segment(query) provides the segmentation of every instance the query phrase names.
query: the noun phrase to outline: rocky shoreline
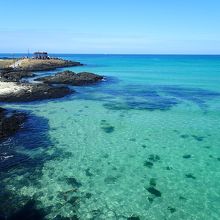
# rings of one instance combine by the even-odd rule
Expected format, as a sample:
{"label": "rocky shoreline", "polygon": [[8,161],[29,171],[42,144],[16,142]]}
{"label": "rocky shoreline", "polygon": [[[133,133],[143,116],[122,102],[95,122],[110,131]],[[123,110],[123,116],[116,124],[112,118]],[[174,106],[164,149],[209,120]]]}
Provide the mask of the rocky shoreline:
{"label": "rocky shoreline", "polygon": [[[99,82],[103,80],[103,76],[98,75],[93,73],[86,72],[82,72],[77,74],[71,71],[58,72],[57,74],[51,76],[41,77],[37,78],[36,83],[21,82],[25,78],[38,76],[34,72],[49,70],[53,70],[58,68],[65,67],[79,66],[84,65],[79,62],[65,60],[59,59],[41,60],[27,59],[18,59],[19,65],[13,63],[14,67],[11,66],[0,69],[0,102],[4,102],[8,103],[15,102],[25,102],[38,101],[48,99],[62,98],[75,92],[75,90],[67,86],[80,86],[87,85]],[[24,122],[27,116],[26,114],[15,111],[9,111],[0,107],[0,140],[16,133]]]}
{"label": "rocky shoreline", "polygon": [[55,70],[58,68],[70,67],[79,66],[83,66],[83,64],[79,62],[75,61],[66,60],[57,58],[43,59],[36,59],[23,58],[19,59],[15,59],[14,61],[14,63],[12,59],[8,60],[2,60],[0,63],[0,70],[9,69],[13,70],[14,71],[29,71],[27,72],[34,71],[42,71]]}
{"label": "rocky shoreline", "polygon": [[59,59],[51,59],[49,60],[34,60],[34,63],[32,59],[26,64],[27,63],[23,62],[23,65],[19,66],[18,69],[20,71],[42,71],[55,70],[58,68],[71,67],[78,66],[82,66],[84,65],[79,62],[72,61]]}
{"label": "rocky shoreline", "polygon": [[28,71],[23,71],[23,70],[21,71],[15,70],[12,68],[6,68],[8,69],[3,69],[0,73],[0,77],[1,81],[6,82],[19,82],[24,78],[33,77],[37,75],[33,73]]}
{"label": "rocky shoreline", "polygon": [[[41,84],[21,83],[14,83],[14,90],[9,90],[9,92],[5,93],[0,93],[0,101],[3,102],[23,102],[38,101],[48,99],[61,98],[67,95],[74,93],[74,90],[64,86],[59,86],[59,87],[47,85],[48,84]],[[2,83],[0,81],[0,87]]]}
{"label": "rocky shoreline", "polygon": [[[0,70],[0,102],[20,102],[37,101],[41,100],[48,99],[60,98],[75,92],[74,90],[69,88],[68,85],[75,86],[81,86],[99,82],[103,79],[103,77],[93,73],[84,72],[76,74],[76,73],[69,71],[59,72],[52,76],[40,77],[35,80],[39,83],[32,83],[22,82],[23,79],[38,76],[32,72],[36,72],[44,70],[53,70],[57,68],[72,66],[79,66],[84,65],[79,62],[71,61],[60,59],[39,60],[37,59],[17,59],[14,64]],[[65,86],[60,85],[65,83]],[[56,84],[56,86],[53,85]]]}

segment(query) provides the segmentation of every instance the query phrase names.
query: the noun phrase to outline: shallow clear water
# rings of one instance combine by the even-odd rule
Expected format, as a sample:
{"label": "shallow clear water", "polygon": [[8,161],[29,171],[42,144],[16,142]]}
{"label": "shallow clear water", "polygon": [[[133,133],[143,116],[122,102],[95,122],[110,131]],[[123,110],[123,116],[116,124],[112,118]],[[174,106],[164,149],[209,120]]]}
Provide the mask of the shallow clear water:
{"label": "shallow clear water", "polygon": [[[20,133],[14,137],[2,143],[1,149],[13,151],[14,157],[17,151],[18,162],[12,159],[8,166],[2,166],[1,175],[1,212],[8,215],[21,208],[29,201],[34,201],[34,209],[43,211],[47,219],[70,217],[74,219],[126,219],[132,216],[141,219],[182,219],[203,220],[220,218],[220,171],[220,122],[220,56],[183,56],[93,55],[59,55],[64,58],[80,61],[88,65],[82,67],[68,68],[74,71],[90,71],[106,76],[106,81],[96,85],[84,87],[75,87],[76,93],[63,99],[10,105],[4,106],[19,109],[30,112],[30,118]],[[54,72],[45,72],[38,75],[50,74]],[[19,161],[21,155],[26,158]]]}

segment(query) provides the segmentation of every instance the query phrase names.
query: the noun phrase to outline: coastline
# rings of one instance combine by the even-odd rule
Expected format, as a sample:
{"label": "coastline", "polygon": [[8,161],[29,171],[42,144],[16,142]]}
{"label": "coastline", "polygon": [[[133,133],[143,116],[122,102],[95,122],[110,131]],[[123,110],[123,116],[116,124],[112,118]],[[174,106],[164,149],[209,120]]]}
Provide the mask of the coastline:
{"label": "coastline", "polygon": [[[75,90],[67,86],[72,85],[76,85],[81,86],[95,83],[101,81],[103,77],[95,74],[86,72],[77,74],[71,71],[58,72],[53,76],[43,77],[39,77],[36,79],[37,83],[22,82],[23,78],[28,78],[38,76],[32,72],[38,73],[36,72],[43,71],[54,70],[65,67],[83,66],[80,62],[71,61],[62,59],[51,59],[47,60],[39,59],[22,59],[11,60],[5,59],[0,60],[0,102],[5,103],[28,102],[50,99],[61,98],[67,95],[69,95],[75,92]],[[7,110],[2,108],[1,113],[0,123],[2,128],[11,127],[10,123],[13,123],[9,120],[5,120],[7,117]],[[14,132],[8,132],[8,134],[12,134],[19,130],[20,124],[15,120],[13,125],[11,125],[15,127]],[[12,119],[16,118],[16,113],[12,115]],[[5,135],[0,135],[0,141]],[[3,129],[1,132],[3,133]]]}
{"label": "coastline", "polygon": [[[57,80],[52,83],[46,80],[52,77],[41,78],[41,77],[36,78],[37,83],[32,83],[22,82],[22,78],[30,78],[36,76],[36,73],[41,71],[56,70],[60,68],[80,66],[84,65],[79,62],[61,59],[56,58],[44,59],[34,59],[20,58],[22,59],[10,60],[6,59],[0,61],[0,101],[6,102],[27,101],[42,100],[44,99],[59,98],[74,92],[74,90],[68,88],[68,85],[84,85],[94,83],[100,81],[104,77],[91,73],[82,73],[76,74],[70,71],[65,71],[60,73],[54,74]],[[66,86],[54,86],[54,84],[66,84]],[[32,73],[35,72],[35,74]]]}
{"label": "coastline", "polygon": [[82,63],[75,61],[66,60],[57,58],[44,59],[24,58],[18,58],[14,59],[8,59],[0,60],[0,71],[2,66],[2,70],[7,69],[7,68],[15,71],[41,71],[54,70],[58,68],[69,67],[80,66],[84,65]]}

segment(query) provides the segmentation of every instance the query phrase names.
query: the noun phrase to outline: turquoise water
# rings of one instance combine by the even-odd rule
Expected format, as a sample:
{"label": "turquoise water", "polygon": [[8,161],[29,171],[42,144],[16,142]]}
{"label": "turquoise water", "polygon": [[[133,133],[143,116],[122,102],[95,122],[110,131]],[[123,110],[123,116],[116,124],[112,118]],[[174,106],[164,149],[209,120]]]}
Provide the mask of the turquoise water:
{"label": "turquoise water", "polygon": [[[2,143],[1,149],[13,151],[13,157],[7,158],[9,165],[2,168],[1,173],[1,213],[9,215],[19,210],[28,202],[34,204],[31,211],[42,212],[46,219],[122,219],[147,219],[154,220],[166,219],[209,220],[220,219],[220,147],[220,56],[180,56],[138,55],[59,55],[66,59],[76,60],[88,65],[81,67],[68,68],[76,72],[89,71],[106,76],[105,81],[97,85],[82,87],[72,87],[77,91],[73,95],[60,99],[47,101],[6,105],[5,107],[20,109],[30,113],[30,117],[20,133],[14,137]],[[47,75],[55,72],[43,72],[38,75]],[[30,210],[25,208],[25,213]]]}

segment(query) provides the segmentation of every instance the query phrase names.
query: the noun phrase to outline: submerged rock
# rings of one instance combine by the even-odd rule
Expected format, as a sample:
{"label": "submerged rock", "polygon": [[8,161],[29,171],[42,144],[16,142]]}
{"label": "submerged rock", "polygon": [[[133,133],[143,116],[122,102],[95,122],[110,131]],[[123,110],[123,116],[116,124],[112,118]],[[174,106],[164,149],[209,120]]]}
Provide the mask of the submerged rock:
{"label": "submerged rock", "polygon": [[185,139],[189,137],[189,135],[183,134],[179,136],[184,139]]}
{"label": "submerged rock", "polygon": [[127,220],[140,220],[140,217],[136,216],[130,216],[132,217],[128,217]]}
{"label": "submerged rock", "polygon": [[168,209],[170,212],[171,213],[172,213],[176,212],[176,208],[174,208],[169,206]]}
{"label": "submerged rock", "polygon": [[103,130],[107,133],[111,133],[114,132],[115,128],[112,126],[105,126],[101,128],[103,129],[101,130]]}
{"label": "submerged rock", "polygon": [[104,132],[109,133],[110,133],[114,132],[115,128],[115,127],[111,125],[105,120],[101,120],[101,128]]}
{"label": "submerged rock", "polygon": [[79,197],[75,196],[71,197],[68,201],[68,203],[69,203],[74,206],[74,207],[78,205],[79,201]]}
{"label": "submerged rock", "polygon": [[149,197],[148,198],[149,203],[153,203],[154,199],[155,198]]}
{"label": "submerged rock", "polygon": [[159,156],[155,154],[150,154],[152,155],[149,155],[148,159],[153,162],[156,162],[160,160],[160,157]]}
{"label": "submerged rock", "polygon": [[5,109],[1,108],[0,109],[0,139],[11,136],[12,135],[18,130],[19,130],[21,126],[24,122],[26,119],[26,115],[23,113],[22,113],[15,111],[9,111]]}
{"label": "submerged rock", "polygon": [[144,163],[144,167],[145,166],[149,168],[152,168],[154,164],[153,163],[149,161],[145,161]]}
{"label": "submerged rock", "polygon": [[88,200],[89,199],[92,197],[92,193],[86,193],[85,196]]}
{"label": "submerged rock", "polygon": [[193,174],[189,173],[190,174],[186,174],[185,177],[188,178],[192,179],[196,179],[196,178]]}
{"label": "submerged rock", "polygon": [[104,77],[93,73],[86,72],[82,72],[77,74],[71,71],[63,71],[65,72],[60,72],[58,73],[53,76],[48,76],[36,79],[38,81],[43,81],[44,83],[53,84],[66,84],[76,86],[86,85],[98,82],[102,80],[103,78]]}
{"label": "submerged rock", "polygon": [[189,154],[183,155],[183,158],[186,159],[190,159],[191,157],[191,155]]}
{"label": "submerged rock", "polygon": [[168,166],[164,169],[168,170],[172,170],[173,168],[169,166]]}
{"label": "submerged rock", "polygon": [[90,177],[93,176],[93,175],[89,168],[88,167],[85,171],[86,176]]}
{"label": "submerged rock", "polygon": [[66,182],[74,187],[78,188],[82,186],[82,185],[76,178],[72,177],[68,177],[67,179],[66,177]]}
{"label": "submerged rock", "polygon": [[188,199],[184,198],[186,197],[180,196],[179,197],[180,200],[184,200],[184,201]]}
{"label": "submerged rock", "polygon": [[201,142],[202,141],[203,141],[205,137],[201,136],[193,135],[191,136],[196,140]]}
{"label": "submerged rock", "polygon": [[161,197],[162,193],[161,195],[161,192],[152,186],[151,186],[147,188],[146,188],[148,192],[155,196],[156,197]]}
{"label": "submerged rock", "polygon": [[155,187],[156,185],[156,179],[155,178],[151,178],[150,181],[150,186],[151,186]]}

